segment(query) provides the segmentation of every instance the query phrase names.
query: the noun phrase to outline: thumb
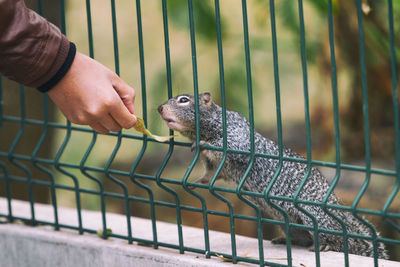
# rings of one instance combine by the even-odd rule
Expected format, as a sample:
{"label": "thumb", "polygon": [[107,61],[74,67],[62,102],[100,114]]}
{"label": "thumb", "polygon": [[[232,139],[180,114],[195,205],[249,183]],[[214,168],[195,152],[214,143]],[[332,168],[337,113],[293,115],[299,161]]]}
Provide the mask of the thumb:
{"label": "thumb", "polygon": [[131,114],[134,114],[135,112],[134,103],[136,94],[135,90],[123,81],[124,80],[119,79],[119,80],[114,86],[115,91],[117,92],[124,104]]}

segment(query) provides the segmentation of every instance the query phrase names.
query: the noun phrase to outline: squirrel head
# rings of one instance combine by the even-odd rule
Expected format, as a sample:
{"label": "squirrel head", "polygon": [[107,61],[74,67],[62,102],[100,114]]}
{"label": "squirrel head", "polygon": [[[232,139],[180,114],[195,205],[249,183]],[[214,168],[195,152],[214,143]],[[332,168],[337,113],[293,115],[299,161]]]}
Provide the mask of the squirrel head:
{"label": "squirrel head", "polygon": [[[193,137],[196,128],[195,123],[195,100],[193,95],[189,94],[183,94],[170,99],[163,104],[158,107],[158,111],[163,119],[167,122],[167,126],[171,129],[177,131],[186,136],[190,138]],[[212,98],[210,93],[207,92],[199,95],[199,102],[200,118],[212,117],[212,113],[216,105],[212,102]]]}

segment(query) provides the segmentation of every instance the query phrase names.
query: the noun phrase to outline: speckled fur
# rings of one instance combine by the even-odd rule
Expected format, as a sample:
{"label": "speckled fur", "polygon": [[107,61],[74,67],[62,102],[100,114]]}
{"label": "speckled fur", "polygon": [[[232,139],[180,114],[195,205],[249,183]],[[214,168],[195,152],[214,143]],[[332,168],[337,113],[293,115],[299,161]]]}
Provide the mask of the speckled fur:
{"label": "speckled fur", "polygon": [[[171,128],[178,131],[192,141],[195,141],[195,107],[193,95],[181,95],[169,100],[158,108],[163,120],[177,122],[180,128],[171,125]],[[212,102],[210,94],[206,93],[199,95],[200,125],[200,139],[203,144],[219,147],[223,147],[222,108]],[[270,192],[271,196],[282,196],[293,198],[300,184],[306,175],[307,167],[304,163],[284,161],[281,171]],[[244,190],[263,193],[269,184],[277,169],[279,161],[275,159],[256,157],[255,162],[243,186]],[[242,116],[236,112],[226,110],[227,140],[228,148],[246,151],[250,151],[250,129],[248,121]],[[329,187],[327,180],[316,167],[312,167],[308,178],[297,199],[319,202],[323,200]],[[250,156],[237,153],[227,153],[226,161],[219,176],[226,180],[233,181],[238,184],[248,166]],[[330,213],[341,219],[345,223],[347,232],[368,236],[372,235],[371,230],[349,212],[329,208]],[[299,206],[315,217],[319,228],[342,231],[342,226],[319,206],[299,204]],[[289,216],[291,222],[310,226],[314,226],[311,218],[301,211],[290,201],[270,200],[286,211]],[[211,150],[203,150],[201,154],[205,157],[206,174],[198,182],[206,184],[214,173],[222,158],[222,152]],[[348,238],[348,247],[349,253],[373,257],[373,245],[371,241],[364,239]],[[320,250],[344,251],[343,239],[341,236],[323,233],[319,233]],[[313,247],[314,236],[313,231],[302,230],[298,228],[290,227],[292,244]],[[255,137],[255,152],[274,155],[278,155],[278,145],[256,132]],[[249,199],[257,204],[265,214],[275,219],[284,221],[282,213],[268,205],[264,198],[249,197]],[[378,257],[386,259],[388,256],[382,243],[377,244]],[[284,148],[284,156],[298,158],[302,157],[288,148]],[[328,199],[328,203],[339,204],[337,197],[332,193]],[[181,104],[177,100],[184,97],[190,100],[186,103]]]}

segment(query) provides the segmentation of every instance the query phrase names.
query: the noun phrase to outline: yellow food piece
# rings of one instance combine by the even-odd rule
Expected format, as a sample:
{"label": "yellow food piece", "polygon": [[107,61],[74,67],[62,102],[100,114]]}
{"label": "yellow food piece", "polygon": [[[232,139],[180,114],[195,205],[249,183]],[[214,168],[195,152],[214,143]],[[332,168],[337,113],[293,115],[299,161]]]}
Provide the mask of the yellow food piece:
{"label": "yellow food piece", "polygon": [[134,127],[135,130],[144,134],[155,139],[156,141],[161,142],[165,142],[174,137],[175,136],[161,136],[153,135],[150,131],[146,129],[144,122],[144,120],[140,118],[137,118],[137,121]]}
{"label": "yellow food piece", "polygon": [[218,254],[215,255],[220,259],[225,262],[232,262],[232,258],[228,258]]}

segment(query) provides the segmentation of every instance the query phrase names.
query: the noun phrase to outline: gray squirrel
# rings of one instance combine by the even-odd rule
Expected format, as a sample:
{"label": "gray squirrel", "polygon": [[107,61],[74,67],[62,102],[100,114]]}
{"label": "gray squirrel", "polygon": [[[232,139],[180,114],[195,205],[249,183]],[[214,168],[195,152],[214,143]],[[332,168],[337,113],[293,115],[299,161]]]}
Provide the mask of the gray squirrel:
{"label": "gray squirrel", "polygon": [[[195,100],[193,95],[185,94],[170,99],[158,107],[159,114],[167,123],[168,127],[188,138],[193,142],[192,148],[195,148],[196,133],[195,120]],[[199,94],[200,145],[208,145],[223,148],[222,108],[213,102],[210,93]],[[283,166],[270,192],[271,196],[283,196],[289,198],[293,198],[300,184],[307,174],[307,163],[291,161],[283,161]],[[250,172],[243,185],[244,190],[261,193],[265,191],[276,172],[279,164],[279,159],[256,157]],[[237,112],[226,110],[227,140],[228,149],[250,151],[250,126],[248,121]],[[312,167],[306,182],[297,199],[319,202],[323,200],[329,188],[329,184],[326,179],[317,168]],[[250,162],[250,155],[228,152],[224,165],[218,177],[238,184],[242,178]],[[318,205],[307,205],[301,203],[297,205],[314,216],[320,229],[343,231],[341,224]],[[365,236],[372,236],[372,230],[350,213],[342,210],[334,209],[328,209],[329,213],[342,220],[346,227],[347,233],[359,234]],[[196,182],[208,185],[222,159],[223,152],[209,149],[202,149],[201,154],[205,159],[205,175]],[[290,222],[313,227],[313,220],[294,205],[293,201],[287,201],[272,199],[273,203],[285,210],[289,217]],[[342,236],[319,232],[319,251],[344,251],[344,242]],[[373,257],[373,242],[366,239],[347,237],[348,253]],[[291,244],[314,248],[314,232],[294,227],[290,227]],[[256,132],[254,134],[255,152],[273,155],[279,155],[278,145]],[[284,221],[282,213],[272,207],[261,197],[247,197],[256,204],[265,214],[274,219]],[[378,258],[387,259],[388,255],[382,242],[377,243]],[[283,148],[283,157],[301,158],[301,156],[287,148]],[[328,204],[339,204],[338,198],[332,193],[327,200]],[[282,237],[271,240],[273,244],[285,244],[287,238]]]}

